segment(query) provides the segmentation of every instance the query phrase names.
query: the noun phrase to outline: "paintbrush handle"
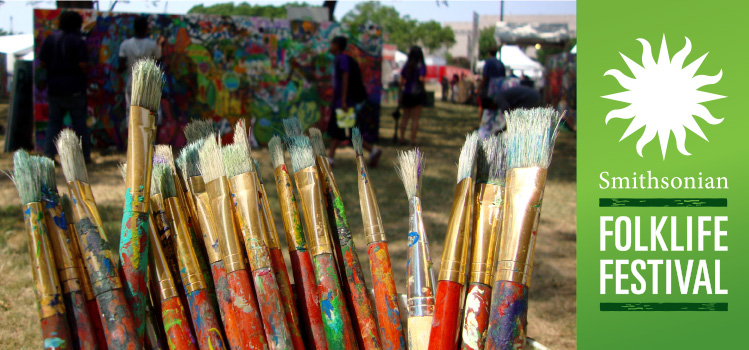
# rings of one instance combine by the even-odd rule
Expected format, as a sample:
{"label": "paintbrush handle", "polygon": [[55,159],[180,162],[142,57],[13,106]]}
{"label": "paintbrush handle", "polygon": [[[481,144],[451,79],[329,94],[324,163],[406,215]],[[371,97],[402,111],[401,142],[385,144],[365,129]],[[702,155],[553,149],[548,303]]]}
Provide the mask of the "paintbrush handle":
{"label": "paintbrush handle", "polygon": [[187,294],[188,303],[190,308],[190,312],[192,319],[192,323],[195,328],[198,343],[200,350],[209,350],[228,349],[221,333],[221,326],[212,304],[209,299],[207,291],[203,289],[199,289]]}
{"label": "paintbrush handle", "polygon": [[435,309],[434,316],[430,333],[429,350],[452,350],[457,349],[458,341],[458,332],[460,325],[460,303],[463,293],[463,287],[460,283],[444,280],[440,280],[437,285],[437,291],[435,299]]}
{"label": "paintbrush handle", "polygon": [[287,324],[291,335],[291,339],[296,350],[300,350],[305,348],[299,325],[299,320],[291,287],[290,279],[284,258],[280,248],[274,248],[269,250],[272,269],[274,273],[281,299],[281,304],[283,308]]}
{"label": "paintbrush handle", "polygon": [[190,324],[179,296],[177,296],[161,301],[161,311],[164,329],[169,340],[169,344],[170,350],[184,349],[189,350],[197,350],[195,338],[190,328]]}
{"label": "paintbrush handle", "polygon": [[94,329],[88,313],[86,309],[86,305],[82,290],[69,292],[64,294],[63,298],[65,302],[66,312],[68,319],[70,334],[74,336],[73,340],[75,349],[88,350],[93,350],[98,349],[95,337]]}
{"label": "paintbrush handle", "polygon": [[143,349],[142,344],[137,335],[131,309],[126,301],[123,288],[116,288],[99,294],[96,298],[103,327],[104,333],[107,339],[107,346],[109,350],[124,350]]}
{"label": "paintbrush handle", "polygon": [[93,299],[85,301],[85,307],[89,316],[92,326],[93,333],[95,338],[95,342],[100,350],[107,350],[106,339],[104,332],[101,318],[99,314],[98,305],[96,299]]}
{"label": "paintbrush handle", "polygon": [[212,277],[215,285],[220,286],[216,290],[217,300],[219,307],[219,312],[229,345],[232,350],[240,350],[244,349],[236,318],[233,311],[233,307],[231,301],[231,292],[228,286],[227,273],[222,259],[211,264],[212,272]]}
{"label": "paintbrush handle", "polygon": [[468,293],[466,297],[463,323],[462,330],[462,341],[461,350],[482,350],[484,349],[489,321],[490,309],[490,304],[492,292],[492,288],[484,284],[472,282],[468,287]]}
{"label": "paintbrush handle", "polygon": [[429,345],[429,339],[433,318],[433,316],[416,316],[414,317],[409,317],[407,321],[408,323],[408,350],[427,350]]}
{"label": "paintbrush handle", "polygon": [[73,344],[65,314],[57,314],[41,319],[42,338],[44,346],[44,349],[64,349],[69,346],[72,348]]}
{"label": "paintbrush handle", "polygon": [[129,210],[131,206],[127,205],[123,214],[119,252],[122,275],[121,277],[124,281],[125,296],[132,309],[136,330],[140,339],[143,339],[145,328],[145,311],[147,299],[147,274],[149,247],[148,233],[150,216],[148,212],[141,212]]}
{"label": "paintbrush handle", "polygon": [[341,240],[341,261],[343,264],[344,275],[347,280],[346,291],[348,291],[349,305],[353,305],[354,313],[351,317],[355,317],[354,325],[358,327],[358,334],[364,350],[369,350],[382,349],[380,335],[376,321],[376,315],[369,296],[364,277],[355,247],[352,240]]}
{"label": "paintbrush handle", "polygon": [[195,229],[198,225],[194,225],[194,219],[190,218],[189,219],[187,227],[191,238],[191,243],[196,256],[199,269],[205,283],[205,290],[207,291],[209,299],[213,305],[215,310],[220,310],[220,306],[218,302],[218,298],[214,282],[211,271],[211,265],[208,263],[205,245],[201,243],[203,239],[198,239],[199,235],[197,234],[200,232]]}
{"label": "paintbrush handle", "polygon": [[398,296],[394,279],[389,252],[386,241],[369,243],[368,249],[374,294],[374,300],[377,313],[377,318],[380,328],[380,336],[383,344],[388,344],[387,349],[395,349],[406,350],[406,341],[404,337],[403,332],[398,301]]}
{"label": "paintbrush handle", "polygon": [[282,297],[272,268],[263,268],[252,271],[253,279],[259,307],[266,335],[270,349],[293,349],[294,345],[282,305]]}
{"label": "paintbrush handle", "polygon": [[298,300],[299,320],[308,347],[314,350],[327,350],[323,323],[319,300],[315,280],[314,269],[309,252],[305,251],[294,250],[289,252],[295,284],[296,293]]}
{"label": "paintbrush handle", "polygon": [[314,257],[315,274],[323,319],[327,345],[330,350],[345,350],[358,349],[356,339],[349,314],[345,304],[345,299],[342,292],[335,265],[333,254],[325,253]]}
{"label": "paintbrush handle", "polygon": [[243,349],[269,349],[268,344],[261,315],[252,281],[248,272],[246,269],[241,269],[227,273],[227,277],[228,287],[231,291],[232,301],[232,309],[238,325],[240,336],[242,340]]}
{"label": "paintbrush handle", "polygon": [[525,346],[527,330],[528,292],[528,287],[519,283],[508,281],[496,281],[492,292],[491,305],[491,311],[489,321],[489,325],[485,349],[492,350],[519,349]]}

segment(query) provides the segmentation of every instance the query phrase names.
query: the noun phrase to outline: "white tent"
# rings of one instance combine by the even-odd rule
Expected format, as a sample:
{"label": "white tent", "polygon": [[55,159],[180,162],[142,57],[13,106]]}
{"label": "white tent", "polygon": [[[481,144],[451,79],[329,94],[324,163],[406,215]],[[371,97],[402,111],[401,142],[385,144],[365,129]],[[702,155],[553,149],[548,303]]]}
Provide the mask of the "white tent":
{"label": "white tent", "polygon": [[0,52],[5,53],[7,57],[6,65],[8,73],[12,74],[15,60],[20,59],[30,53],[33,53],[34,41],[33,34],[20,34],[18,35],[12,35],[0,36]]}
{"label": "white tent", "polygon": [[[538,79],[542,77],[544,69],[540,63],[527,56],[518,46],[512,45],[505,45],[501,47],[500,59],[507,69],[508,75],[512,73],[518,76],[524,74],[533,79]],[[484,65],[484,61],[479,61],[476,66],[478,70],[482,70]]]}
{"label": "white tent", "polygon": [[396,64],[398,67],[402,67],[406,62],[408,57],[407,56],[406,54],[400,51],[395,51],[394,60]]}
{"label": "white tent", "polygon": [[447,65],[445,58],[438,56],[429,56],[425,57],[425,64],[428,66],[443,66]]}

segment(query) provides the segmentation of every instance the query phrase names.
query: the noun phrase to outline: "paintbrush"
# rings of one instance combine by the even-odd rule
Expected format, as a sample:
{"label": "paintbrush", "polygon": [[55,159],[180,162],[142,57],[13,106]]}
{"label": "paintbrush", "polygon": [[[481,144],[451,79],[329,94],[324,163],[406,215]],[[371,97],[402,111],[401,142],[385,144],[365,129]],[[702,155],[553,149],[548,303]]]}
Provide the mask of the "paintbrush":
{"label": "paintbrush", "polygon": [[333,248],[328,234],[329,230],[321,184],[315,164],[315,159],[309,139],[303,136],[292,136],[287,141],[297,189],[301,200],[305,223],[309,238],[309,251],[313,259],[315,275],[323,318],[326,340],[329,350],[358,349],[356,339],[336,269],[333,253]]}
{"label": "paintbrush", "polygon": [[213,124],[213,121],[206,119],[196,119],[187,124],[184,128],[184,132],[186,139],[188,143],[194,143],[212,135],[215,132]]}
{"label": "paintbrush", "polygon": [[69,326],[66,319],[66,311],[63,299],[63,293],[58,275],[50,241],[45,223],[44,205],[42,201],[41,180],[40,170],[37,162],[33,161],[27,152],[23,150],[15,151],[13,159],[14,163],[13,174],[11,178],[16,187],[23,206],[24,220],[28,237],[28,245],[32,268],[32,275],[35,286],[35,292],[41,325],[44,348],[64,348],[73,344]]}
{"label": "paintbrush", "polygon": [[482,350],[484,347],[489,318],[492,277],[499,237],[499,227],[501,223],[501,203],[504,193],[506,170],[506,149],[504,143],[507,138],[494,135],[483,140],[477,151],[477,167],[474,204],[475,208],[473,217],[472,250],[468,282],[468,293],[466,297],[462,333],[462,350]]}
{"label": "paintbrush", "polygon": [[301,136],[303,131],[302,125],[300,120],[296,117],[289,117],[291,118],[286,118],[282,120],[286,137]]}
{"label": "paintbrush", "polygon": [[387,348],[405,350],[406,342],[403,332],[398,301],[398,295],[393,275],[393,271],[386,238],[377,200],[363,155],[363,141],[359,129],[355,127],[352,131],[352,144],[356,154],[357,174],[360,206],[362,215],[364,234],[366,239],[373,286],[376,312],[382,344],[387,344]]}
{"label": "paintbrush", "polygon": [[430,335],[429,350],[452,349],[457,348],[460,324],[461,300],[464,294],[463,286],[465,281],[465,268],[468,252],[470,229],[472,217],[474,181],[473,175],[478,139],[478,133],[474,132],[467,135],[466,140],[461,150],[458,164],[457,185],[455,189],[438,279],[435,301],[435,311]]}
{"label": "paintbrush", "polygon": [[424,350],[428,348],[430,331],[434,313],[434,287],[435,283],[427,235],[423,223],[420,194],[421,190],[421,181],[424,170],[424,154],[417,149],[409,151],[399,152],[396,170],[404,186],[409,203],[409,225],[407,259],[407,297],[408,319],[408,348],[412,350]]}
{"label": "paintbrush", "polygon": [[382,348],[376,321],[376,316],[369,298],[358,255],[349,226],[342,199],[326,154],[321,132],[316,128],[310,128],[309,131],[311,144],[316,156],[316,162],[319,175],[322,181],[329,221],[332,229],[329,234],[334,245],[339,275],[348,282],[343,287],[349,309],[355,311],[352,315],[354,329],[357,335],[357,340],[362,348],[366,350]]}
{"label": "paintbrush", "polygon": [[218,234],[218,242],[224,255],[223,259],[227,277],[228,287],[231,291],[232,310],[240,327],[240,335],[243,344],[249,344],[251,349],[268,349],[268,343],[265,333],[270,330],[264,329],[263,320],[251,279],[244,260],[244,252],[240,243],[237,230],[238,222],[233,206],[233,201],[228,180],[226,176],[221,148],[217,141],[216,136],[205,138],[199,152],[199,168],[205,182],[205,187],[209,200],[211,212],[214,218]]}
{"label": "paintbrush", "polygon": [[187,220],[183,204],[179,202],[171,170],[167,164],[156,163],[153,167],[152,179],[153,177],[152,198],[160,196],[163,203],[164,215],[174,237],[180,274],[187,298],[194,327],[196,332],[199,348],[203,350],[228,348],[220,331],[222,329],[215,310],[209,299],[202,273],[200,270],[187,225]]}
{"label": "paintbrush", "polygon": [[268,146],[274,171],[276,186],[281,209],[286,238],[295,284],[296,294],[298,298],[297,306],[300,314],[299,321],[307,343],[314,346],[316,350],[327,349],[321,313],[315,280],[314,269],[307,245],[307,241],[300,217],[291,179],[285,164],[283,145],[280,137],[274,135],[269,142]]}
{"label": "paintbrush", "polygon": [[125,283],[125,295],[132,308],[136,330],[142,343],[145,329],[142,323],[145,318],[145,304],[147,300],[147,283],[148,249],[149,245],[148,236],[149,201],[147,200],[150,189],[150,167],[152,163],[153,151],[152,145],[155,137],[155,120],[159,107],[164,81],[163,72],[153,59],[141,59],[134,64],[132,70],[132,89],[131,102],[128,125],[127,161],[129,165],[126,177],[126,189],[119,248],[120,265]]}
{"label": "paintbrush", "polygon": [[90,318],[86,309],[82,286],[79,280],[80,262],[73,249],[67,224],[57,187],[54,161],[49,158],[34,155],[31,160],[36,163],[40,175],[42,200],[44,205],[44,215],[47,232],[51,244],[59,279],[61,283],[70,332],[72,336],[73,346],[77,349],[97,349],[94,331]]}
{"label": "paintbrush", "polygon": [[142,342],[136,331],[135,322],[130,306],[127,302],[121,281],[117,270],[111,258],[111,250],[91,188],[88,182],[88,176],[82,152],[81,141],[71,129],[64,129],[56,141],[56,145],[72,201],[73,216],[81,250],[97,301],[99,309],[99,314],[103,321],[104,332],[107,339],[107,345],[110,350],[131,349],[142,349]]}
{"label": "paintbrush", "polygon": [[508,126],[507,155],[507,172],[506,189],[500,237],[500,250],[494,279],[486,349],[512,349],[524,347],[526,342],[528,296],[538,224],[546,177],[559,125],[563,115],[550,108],[535,108],[515,110],[506,115]]}

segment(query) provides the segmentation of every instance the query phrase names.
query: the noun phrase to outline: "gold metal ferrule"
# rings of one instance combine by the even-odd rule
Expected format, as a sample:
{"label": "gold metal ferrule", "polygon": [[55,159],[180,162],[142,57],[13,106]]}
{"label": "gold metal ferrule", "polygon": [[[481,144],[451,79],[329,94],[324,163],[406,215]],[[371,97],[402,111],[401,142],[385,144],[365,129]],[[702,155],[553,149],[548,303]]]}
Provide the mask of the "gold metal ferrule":
{"label": "gold metal ferrule", "polygon": [[196,176],[188,178],[188,192],[186,196],[192,199],[195,211],[195,218],[199,225],[207,252],[209,263],[212,263],[223,260],[223,253],[221,249],[220,240],[216,221],[211,208],[210,199],[206,191],[206,187],[204,182],[202,176]]}
{"label": "gold metal ferrule", "polygon": [[79,281],[83,291],[84,296],[86,300],[93,300],[95,297],[92,287],[89,275],[83,262],[78,235],[75,226],[72,222],[73,217],[65,219],[68,220],[68,230],[71,241],[71,249],[73,250],[76,261],[76,267],[78,271]]}
{"label": "gold metal ferrule", "polygon": [[169,266],[167,258],[159,236],[159,231],[155,222],[157,221],[152,216],[150,221],[149,219],[149,240],[151,245],[152,263],[153,280],[158,287],[160,296],[162,301],[169,299],[178,295],[172,275],[169,269]]}
{"label": "gold metal ferrule", "polygon": [[166,208],[166,215],[172,225],[174,232],[179,268],[181,277],[186,293],[189,293],[206,288],[202,273],[200,269],[187,223],[187,217],[184,210],[177,197],[170,197],[163,200]]}
{"label": "gold metal ferrule", "polygon": [[455,191],[451,210],[448,225],[438,280],[445,280],[454,282],[464,285],[465,270],[469,245],[469,236],[471,227],[472,215],[474,179],[467,177],[457,184]]}
{"label": "gold metal ferrule", "polygon": [[473,243],[470,264],[469,283],[481,283],[491,287],[492,281],[493,268],[496,258],[495,254],[496,252],[497,239],[499,232],[493,229],[498,227],[496,224],[501,212],[501,207],[494,204],[494,200],[501,187],[497,185],[484,183],[480,183],[475,185],[475,202],[473,220]]}
{"label": "gold metal ferrule", "polygon": [[230,178],[229,182],[233,197],[235,207],[250,265],[251,270],[255,271],[258,269],[267,268],[271,266],[269,250],[263,238],[263,231],[261,225],[261,214],[258,207],[258,191],[256,187],[258,184],[255,180],[254,172],[248,172]]}
{"label": "gold metal ferrule", "polygon": [[421,209],[421,202],[419,197],[413,197],[409,202],[409,235],[407,257],[407,308],[409,317],[432,316],[434,312],[435,301],[434,296],[434,289],[435,283],[431,257],[429,252],[427,236],[423,223]]}
{"label": "gold metal ferrule", "polygon": [[332,254],[333,251],[329,234],[330,230],[325,207],[325,200],[323,196],[317,169],[313,166],[302,169],[295,173],[296,186],[299,194],[300,194],[306,228],[308,233],[309,243],[309,251],[312,256],[324,254]]}
{"label": "gold metal ferrule", "polygon": [[63,216],[62,207],[59,203],[59,198],[55,201],[44,201],[44,209],[45,213],[44,218],[52,249],[58,274],[64,293],[67,293],[81,290],[78,274],[79,274],[74,253],[71,247],[72,244],[67,224],[62,220]]}
{"label": "gold metal ferrule", "polygon": [[356,157],[359,198],[363,222],[363,227],[366,240],[368,245],[372,243],[381,242],[385,242],[386,238],[383,226],[378,204],[375,193],[372,187],[364,159],[361,155]]}
{"label": "gold metal ferrule", "polygon": [[276,186],[287,243],[288,251],[306,250],[306,239],[299,214],[297,203],[294,195],[291,178],[286,169],[285,165],[283,163],[274,169]]}
{"label": "gold metal ferrule", "polygon": [[142,107],[131,106],[128,124],[128,129],[130,132],[127,139],[127,165],[125,182],[132,198],[130,207],[124,209],[136,212],[148,212],[149,206],[148,198],[150,194],[152,162],[154,149],[152,145],[155,137],[155,115],[147,109]]}
{"label": "gold metal ferrule", "polygon": [[257,189],[258,201],[260,205],[263,231],[264,235],[263,237],[268,248],[269,249],[275,249],[280,248],[280,244],[276,228],[275,223],[272,217],[271,208],[268,200],[267,193],[264,186],[260,180],[256,172],[250,172],[254,176]]}
{"label": "gold metal ferrule", "polygon": [[243,251],[235,227],[237,226],[236,219],[233,208],[233,200],[226,176],[222,176],[205,184],[207,193],[210,199],[210,207],[214,217],[217,230],[219,237],[219,242],[223,256],[224,265],[226,269],[227,273],[246,268]]}
{"label": "gold metal ferrule", "polygon": [[535,167],[531,168],[516,168],[508,171],[500,241],[500,250],[495,281],[510,281],[530,286],[530,282],[536,238],[536,233],[547,172],[547,169]]}
{"label": "gold metal ferrule", "polygon": [[37,300],[39,307],[40,318],[42,319],[59,314],[64,314],[65,310],[64,305],[61,298],[62,294],[59,280],[46,226],[43,217],[44,213],[42,203],[38,202],[34,202],[24,205],[24,220],[28,237],[28,242],[29,254],[31,258],[32,274],[35,285]]}

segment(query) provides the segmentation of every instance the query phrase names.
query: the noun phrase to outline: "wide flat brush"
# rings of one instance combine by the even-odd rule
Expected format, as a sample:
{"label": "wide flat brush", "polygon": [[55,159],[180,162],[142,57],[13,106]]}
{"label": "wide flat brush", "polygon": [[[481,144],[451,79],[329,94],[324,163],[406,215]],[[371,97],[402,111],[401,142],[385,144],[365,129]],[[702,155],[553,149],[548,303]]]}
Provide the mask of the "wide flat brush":
{"label": "wide flat brush", "polygon": [[14,166],[12,179],[17,189],[23,205],[24,220],[28,237],[28,245],[39,315],[41,325],[43,345],[45,349],[73,347],[72,339],[66,317],[66,311],[63,299],[63,293],[57,271],[51,244],[45,223],[44,205],[42,201],[40,170],[37,162],[33,161],[26,151],[20,150],[14,153]]}
{"label": "wide flat brush", "polygon": [[212,135],[215,132],[212,120],[204,119],[197,119],[188,123],[184,128],[184,132],[186,139],[188,143],[194,143]]}
{"label": "wide flat brush", "polygon": [[[88,181],[88,176],[82,152],[80,140],[71,129],[64,129],[56,141],[56,145],[72,201],[73,216],[81,250],[97,301],[99,312],[107,339],[107,345],[110,350],[142,349],[142,341],[136,330],[135,322],[130,305],[128,304],[120,277],[112,259],[112,253],[92,191]],[[142,261],[147,265],[147,256]],[[147,217],[142,223],[147,224]]]}
{"label": "wide flat brush", "polygon": [[360,206],[362,215],[364,234],[366,239],[374,293],[374,299],[381,341],[386,349],[406,350],[406,342],[403,332],[397,293],[389,251],[378,203],[363,155],[363,141],[359,129],[355,127],[352,131],[352,143],[356,154],[357,174]]}

